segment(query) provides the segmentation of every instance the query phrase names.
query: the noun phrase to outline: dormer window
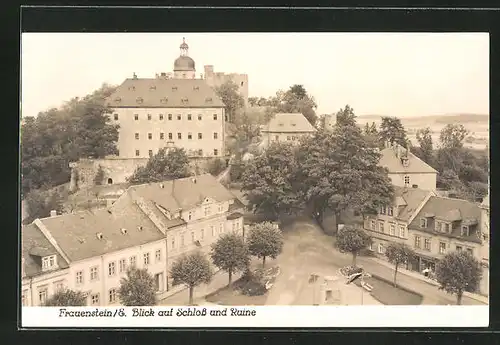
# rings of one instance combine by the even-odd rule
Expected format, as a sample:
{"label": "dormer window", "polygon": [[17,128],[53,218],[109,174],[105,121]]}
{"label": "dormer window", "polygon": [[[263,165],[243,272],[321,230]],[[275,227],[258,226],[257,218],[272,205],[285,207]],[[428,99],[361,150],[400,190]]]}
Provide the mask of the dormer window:
{"label": "dormer window", "polygon": [[143,98],[141,97],[137,97],[136,101],[138,104],[142,104],[143,102]]}
{"label": "dormer window", "polygon": [[127,229],[123,228],[120,229],[120,230],[123,235],[127,234]]}
{"label": "dormer window", "polygon": [[205,99],[206,103],[212,103],[212,101],[213,101],[211,97],[208,97]]}
{"label": "dormer window", "polygon": [[98,240],[102,240],[103,238],[103,234],[101,233],[97,233],[96,236]]}
{"label": "dormer window", "polygon": [[177,91],[177,86],[173,86],[172,89],[172,91]]}
{"label": "dormer window", "polygon": [[462,226],[461,229],[461,235],[464,236],[469,236],[469,226]]}
{"label": "dormer window", "polygon": [[402,161],[402,165],[405,167],[408,167],[409,165],[409,159],[406,157],[404,157],[400,160]]}
{"label": "dormer window", "polygon": [[393,216],[393,207],[388,207],[387,210],[387,215],[392,216]]}
{"label": "dormer window", "polygon": [[194,86],[193,89],[195,91],[199,91],[199,86]]}
{"label": "dormer window", "polygon": [[156,90],[156,86],[155,85],[151,85],[153,86],[150,86],[150,91],[152,91]]}
{"label": "dormer window", "polygon": [[159,101],[163,104],[169,103],[168,102],[168,98],[164,97]]}
{"label": "dormer window", "polygon": [[292,123],[291,126],[294,127],[297,125],[294,123]]}
{"label": "dormer window", "polygon": [[427,219],[425,218],[421,218],[420,221],[420,227],[423,228],[427,228]]}
{"label": "dormer window", "polygon": [[380,213],[381,215],[385,215],[386,213],[386,207],[384,206],[383,205],[380,209]]}
{"label": "dormer window", "polygon": [[56,255],[51,255],[42,258],[42,269],[45,270],[51,269],[55,267],[56,265]]}
{"label": "dormer window", "polygon": [[183,104],[186,103],[188,103],[188,98],[182,98],[181,101]]}
{"label": "dormer window", "polygon": [[135,86],[131,86],[127,89],[130,91],[135,91]]}
{"label": "dormer window", "polygon": [[120,103],[121,101],[121,97],[116,97],[114,101],[116,102],[114,103]]}

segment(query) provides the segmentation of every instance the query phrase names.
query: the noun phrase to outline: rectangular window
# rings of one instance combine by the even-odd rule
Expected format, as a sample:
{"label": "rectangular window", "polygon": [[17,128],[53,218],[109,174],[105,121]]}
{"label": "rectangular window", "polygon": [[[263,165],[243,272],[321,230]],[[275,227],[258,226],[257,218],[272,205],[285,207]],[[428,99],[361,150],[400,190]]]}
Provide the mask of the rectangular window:
{"label": "rectangular window", "polygon": [[420,227],[423,228],[427,228],[427,219],[425,218],[421,218],[420,221]]}
{"label": "rectangular window", "polygon": [[427,238],[424,241],[424,249],[428,251],[432,250],[431,249],[431,240]]}
{"label": "rectangular window", "polygon": [[168,137],[170,141],[171,140],[173,139],[173,133],[168,133]]}
{"label": "rectangular window", "polygon": [[464,236],[469,236],[469,227],[467,226],[462,226],[461,231],[461,235]]}
{"label": "rectangular window", "polygon": [[152,115],[150,114],[148,114],[147,117],[148,120],[151,120],[152,119]]}
{"label": "rectangular window", "polygon": [[55,291],[60,291],[64,289],[64,285],[63,281],[57,281],[59,282],[55,282],[54,285]]}
{"label": "rectangular window", "polygon": [[214,149],[214,150],[213,153],[214,151],[214,156],[218,156],[218,149]]}
{"label": "rectangular window", "polygon": [[450,224],[446,223],[444,223],[444,232],[448,233],[450,229]]}
{"label": "rectangular window", "polygon": [[155,287],[156,292],[163,291],[163,273],[158,273],[154,275]]}
{"label": "rectangular window", "polygon": [[405,227],[403,226],[399,226],[399,237],[404,238],[405,236]]}
{"label": "rectangular window", "polygon": [[390,234],[391,236],[395,236],[396,226],[395,224],[390,224]]}
{"label": "rectangular window", "polygon": [[195,234],[196,233],[192,232],[191,233],[192,242],[195,242]]}
{"label": "rectangular window", "polygon": [[373,243],[370,242],[369,246],[368,247],[369,250],[372,251],[373,251]]}
{"label": "rectangular window", "polygon": [[213,226],[211,226],[211,230],[213,238],[215,235],[215,227]]}
{"label": "rectangular window", "polygon": [[204,238],[204,229],[201,229],[200,234],[200,239],[203,240]]}
{"label": "rectangular window", "polygon": [[113,288],[109,290],[109,300],[108,300],[110,304],[116,302],[116,296],[117,294],[116,289]]}
{"label": "rectangular window", "polygon": [[371,220],[370,224],[371,230],[375,231],[376,229],[376,224],[375,220]]}
{"label": "rectangular window", "polygon": [[91,304],[94,305],[99,305],[99,293],[95,294],[92,294],[91,297]]}
{"label": "rectangular window", "polygon": [[204,209],[204,214],[205,216],[209,216],[211,214],[211,210],[210,206],[205,206]]}
{"label": "rectangular window", "polygon": [[153,155],[153,150],[149,150],[148,153],[149,157],[152,157]]}
{"label": "rectangular window", "polygon": [[134,114],[134,120],[136,120],[137,121],[139,117],[138,114]]}
{"label": "rectangular window", "polygon": [[383,244],[381,242],[378,246],[378,252],[379,254],[383,254],[385,250],[383,249],[385,249]]}
{"label": "rectangular window", "polygon": [[467,253],[470,253],[468,254],[473,255],[473,249],[471,248],[466,248]]}
{"label": "rectangular window", "polygon": [[291,140],[291,136],[287,136],[287,141],[290,141]]}
{"label": "rectangular window", "polygon": [[202,116],[200,113],[198,116],[198,120],[202,120]]}
{"label": "rectangular window", "polygon": [[185,238],[183,233],[181,236],[181,246],[184,247],[185,245]]}
{"label": "rectangular window", "polygon": [[76,284],[78,285],[83,284],[83,271],[80,271],[76,272]]}
{"label": "rectangular window", "polygon": [[156,262],[160,262],[161,260],[161,250],[159,249],[157,250],[156,250],[155,254],[155,258]]}
{"label": "rectangular window", "polygon": [[188,116],[188,120],[192,120],[192,115],[190,114],[188,114],[187,118]]}
{"label": "rectangular window", "polygon": [[171,243],[171,248],[174,249],[175,247],[175,240],[176,239],[172,238]]}
{"label": "rectangular window", "polygon": [[181,118],[181,114],[178,114],[177,116],[177,120],[181,120],[182,116]]}
{"label": "rectangular window", "polygon": [[118,114],[115,113],[114,116],[114,120],[118,120],[119,117]]}
{"label": "rectangular window", "polygon": [[148,133],[148,139],[151,140],[152,140],[152,133]]}
{"label": "rectangular window", "polygon": [[120,273],[125,272],[127,268],[126,265],[126,259],[120,259],[119,262],[119,271]]}
{"label": "rectangular window", "polygon": [[383,233],[384,231],[384,225],[385,225],[383,221],[379,221],[379,227],[378,231]]}
{"label": "rectangular window", "polygon": [[198,133],[198,139],[202,139],[202,133]]}
{"label": "rectangular window", "polygon": [[462,247],[460,246],[456,246],[456,250],[459,252],[462,251]]}
{"label": "rectangular window", "polygon": [[143,261],[145,266],[149,265],[150,262],[149,257],[149,253],[144,253],[143,256]]}
{"label": "rectangular window", "polygon": [[108,275],[111,276],[115,275],[116,271],[115,262],[111,262],[109,263],[108,264]]}
{"label": "rectangular window", "polygon": [[160,133],[160,140],[163,140],[164,138],[164,133]]}
{"label": "rectangular window", "polygon": [[275,137],[275,141],[279,141],[279,137],[277,134]]}
{"label": "rectangular window", "polygon": [[168,120],[172,120],[172,114],[168,114]]}
{"label": "rectangular window", "polygon": [[140,151],[139,150],[135,150],[135,156],[140,156]]}
{"label": "rectangular window", "polygon": [[98,280],[98,266],[94,266],[96,267],[91,267],[90,270],[90,279],[91,281]]}
{"label": "rectangular window", "polygon": [[387,211],[388,209],[388,214],[389,216],[393,216],[393,207],[388,207]]}
{"label": "rectangular window", "polygon": [[219,227],[219,233],[223,233],[224,231],[223,224],[220,224]]}
{"label": "rectangular window", "polygon": [[217,120],[217,114],[213,114],[213,119],[216,120]]}
{"label": "rectangular window", "polygon": [[135,133],[135,139],[138,140],[139,140],[139,133]]}
{"label": "rectangular window", "polygon": [[177,136],[180,141],[182,138],[182,134],[181,133],[177,133],[178,135]]}
{"label": "rectangular window", "polygon": [[131,256],[129,260],[130,264],[131,267],[135,267],[136,265],[136,256]]}
{"label": "rectangular window", "polygon": [[187,137],[190,141],[192,138],[192,134],[190,133],[189,132]]}
{"label": "rectangular window", "polygon": [[45,288],[41,288],[38,292],[39,302],[40,305],[44,305],[47,299],[48,293],[48,291],[46,287]]}
{"label": "rectangular window", "polygon": [[445,254],[446,252],[446,243],[442,242],[440,242],[439,245],[439,253],[441,254]]}
{"label": "rectangular window", "polygon": [[218,139],[218,133],[216,132],[213,133],[213,138],[216,139]]}
{"label": "rectangular window", "polygon": [[42,267],[44,270],[46,269],[53,268],[51,267],[55,266],[55,256],[50,256],[46,257],[43,257],[42,260]]}
{"label": "rectangular window", "polygon": [[383,205],[380,209],[380,214],[385,215],[386,213],[386,207],[384,206]]}
{"label": "rectangular window", "polygon": [[420,236],[415,236],[415,248],[421,248],[421,240]]}
{"label": "rectangular window", "polygon": [[191,220],[192,218],[192,214],[191,210],[188,214],[188,220]]}

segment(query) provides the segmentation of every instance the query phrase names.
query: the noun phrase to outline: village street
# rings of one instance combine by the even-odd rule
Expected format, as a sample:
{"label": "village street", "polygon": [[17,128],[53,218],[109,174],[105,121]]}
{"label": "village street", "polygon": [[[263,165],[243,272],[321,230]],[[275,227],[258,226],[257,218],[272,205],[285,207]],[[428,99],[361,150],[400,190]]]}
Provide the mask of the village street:
{"label": "village street", "polygon": [[[284,229],[285,243],[283,253],[274,262],[269,261],[269,266],[276,264],[280,266],[281,272],[269,294],[266,305],[301,305],[313,303],[314,293],[308,281],[311,274],[328,275],[338,275],[337,270],[341,267],[351,264],[352,258],[350,254],[342,254],[333,247],[334,238],[325,235],[322,231],[312,220],[302,219]],[[422,304],[434,305],[456,304],[456,297],[439,290],[436,286],[417,278],[407,275],[403,271],[398,273],[397,281],[399,285],[423,295]],[[357,265],[363,267],[365,271],[388,280],[393,280],[394,269],[380,263],[376,259],[368,257],[357,257]],[[474,299],[464,296],[462,301],[462,305],[480,305],[484,303]]]}

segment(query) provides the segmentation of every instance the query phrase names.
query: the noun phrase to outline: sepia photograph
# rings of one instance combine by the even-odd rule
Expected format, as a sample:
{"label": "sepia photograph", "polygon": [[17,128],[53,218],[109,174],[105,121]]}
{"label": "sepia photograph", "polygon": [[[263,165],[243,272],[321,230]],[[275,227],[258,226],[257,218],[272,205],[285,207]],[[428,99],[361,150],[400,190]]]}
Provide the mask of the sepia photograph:
{"label": "sepia photograph", "polygon": [[[178,33],[23,33],[21,39],[21,101],[20,120],[21,208],[22,212],[20,305],[24,316],[44,327],[69,318],[75,327],[94,316],[92,326],[105,326],[109,316],[127,318],[127,325],[149,326],[148,317],[194,317],[174,322],[177,326],[203,316],[206,324],[228,326],[233,320],[208,316],[240,317],[235,322],[271,327],[284,315],[313,324],[310,314],[289,308],[316,308],[315,320],[324,326],[335,307],[354,307],[352,317],[384,318],[370,309],[390,315],[393,306],[437,317],[428,307],[450,308],[450,316],[460,307],[488,307],[490,228],[489,201],[489,34],[477,33]],[[54,310],[52,319],[44,314],[48,310]]]}

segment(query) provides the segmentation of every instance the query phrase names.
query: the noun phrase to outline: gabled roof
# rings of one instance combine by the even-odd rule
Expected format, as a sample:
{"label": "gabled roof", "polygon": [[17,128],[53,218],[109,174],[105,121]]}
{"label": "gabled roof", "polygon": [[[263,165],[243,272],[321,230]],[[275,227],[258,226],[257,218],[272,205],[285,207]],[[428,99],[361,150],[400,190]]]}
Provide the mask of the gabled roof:
{"label": "gabled roof", "polygon": [[59,255],[57,251],[39,229],[33,224],[29,224],[22,227],[21,232],[22,250],[22,254],[24,258],[24,270],[27,277],[32,277],[42,273],[41,258],[45,256],[56,255],[57,259],[58,268],[63,269],[68,267],[68,263]]}
{"label": "gabled roof", "polygon": [[189,210],[201,204],[205,198],[210,198],[220,202],[232,200],[236,197],[230,192],[210,174],[205,174],[194,177],[191,177],[157,183],[144,184],[130,187],[129,190],[135,194],[160,206],[171,212],[175,212],[179,210]]}
{"label": "gabled roof", "polygon": [[395,201],[396,205],[403,205],[399,211],[397,218],[408,222],[417,210],[419,206],[421,206],[425,199],[432,192],[423,190],[416,188],[406,188],[398,186],[394,186],[395,194]]}
{"label": "gabled roof", "polygon": [[225,105],[212,88],[202,79],[168,79],[156,78],[130,79],[124,81],[106,101],[106,105],[114,108],[123,107],[133,107],[146,108],[150,107],[173,108],[190,108],[194,107],[211,108],[223,108]]}
{"label": "gabled roof", "polygon": [[379,161],[379,165],[388,169],[390,173],[437,173],[437,171],[433,168],[410,152],[407,153],[408,162],[408,166],[403,166],[401,159],[397,157],[395,150],[391,147],[384,149],[380,151],[381,157]]}
{"label": "gabled roof", "polygon": [[[149,218],[130,199],[124,198],[120,200],[120,207],[110,210],[102,209],[91,212],[87,211],[46,218],[40,220],[70,260],[77,261],[136,246],[162,239],[164,236]],[[102,240],[97,237],[98,233],[102,234]],[[126,234],[122,233],[122,229],[126,229]]]}
{"label": "gabled roof", "polygon": [[302,113],[278,113],[270,120],[271,121],[260,130],[263,132],[287,132],[292,133],[315,132],[316,130],[304,116]]}
{"label": "gabled roof", "polygon": [[[433,214],[436,220],[440,220],[452,222],[461,221],[461,225],[473,225],[478,224],[481,216],[481,210],[479,205],[465,200],[448,198],[435,196],[432,196],[417,215],[409,226],[413,229],[435,233],[434,227],[429,224],[428,228],[420,228],[420,218],[424,218],[426,214]],[[451,234],[437,233],[440,235],[455,237],[464,239],[465,240],[480,243],[480,238],[478,237],[479,231],[470,235],[465,237],[461,236],[461,227],[457,226],[452,232]]]}

